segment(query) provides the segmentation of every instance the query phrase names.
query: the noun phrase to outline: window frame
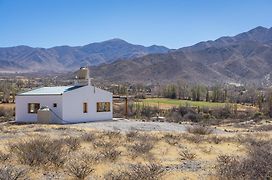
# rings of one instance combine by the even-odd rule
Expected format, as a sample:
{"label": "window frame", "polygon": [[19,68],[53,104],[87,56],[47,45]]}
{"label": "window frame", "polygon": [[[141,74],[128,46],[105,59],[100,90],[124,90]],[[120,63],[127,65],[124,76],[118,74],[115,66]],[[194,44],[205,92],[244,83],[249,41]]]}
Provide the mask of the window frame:
{"label": "window frame", "polygon": [[96,105],[96,112],[111,112],[111,103],[109,102],[97,102]]}
{"label": "window frame", "polygon": [[[27,112],[30,114],[37,114],[37,113],[40,108],[40,103],[28,103],[28,108]],[[34,105],[33,113],[31,110],[32,109],[31,105]]]}

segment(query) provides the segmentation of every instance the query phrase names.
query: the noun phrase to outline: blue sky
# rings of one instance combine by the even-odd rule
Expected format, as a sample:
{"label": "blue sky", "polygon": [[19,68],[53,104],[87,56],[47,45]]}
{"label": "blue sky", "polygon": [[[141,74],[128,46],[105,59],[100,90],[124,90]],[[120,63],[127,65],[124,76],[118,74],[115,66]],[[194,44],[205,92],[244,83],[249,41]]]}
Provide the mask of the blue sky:
{"label": "blue sky", "polygon": [[213,40],[219,37],[227,35],[232,35],[249,30],[257,26],[272,27],[272,0],[166,0],[0,0],[0,47],[4,47],[20,45],[27,45],[35,47],[50,47],[62,45],[68,45],[72,46],[83,45],[93,42],[97,42],[115,38],[121,38],[131,43],[149,46],[154,44],[166,46],[170,48],[177,48],[194,44],[200,41],[209,40]]}

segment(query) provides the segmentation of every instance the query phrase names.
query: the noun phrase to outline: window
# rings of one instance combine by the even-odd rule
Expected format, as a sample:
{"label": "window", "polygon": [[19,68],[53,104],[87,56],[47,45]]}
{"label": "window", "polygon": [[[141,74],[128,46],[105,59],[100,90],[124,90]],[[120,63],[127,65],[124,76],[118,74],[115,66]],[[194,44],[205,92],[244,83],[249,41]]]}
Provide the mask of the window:
{"label": "window", "polygon": [[40,104],[38,103],[28,103],[28,113],[37,113],[39,108],[40,108]]}
{"label": "window", "polygon": [[57,107],[57,103],[53,103],[53,107]]}
{"label": "window", "polygon": [[97,102],[97,112],[110,112],[110,102]]}
{"label": "window", "polygon": [[84,103],[83,104],[83,113],[87,113],[88,111],[88,106],[86,102]]}

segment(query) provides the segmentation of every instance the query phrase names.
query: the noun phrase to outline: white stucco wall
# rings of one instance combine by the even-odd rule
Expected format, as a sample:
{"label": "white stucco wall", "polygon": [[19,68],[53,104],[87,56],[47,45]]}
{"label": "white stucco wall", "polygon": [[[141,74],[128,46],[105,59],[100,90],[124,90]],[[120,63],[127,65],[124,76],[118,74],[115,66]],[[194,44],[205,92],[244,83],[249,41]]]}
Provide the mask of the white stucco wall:
{"label": "white stucco wall", "polygon": [[[67,123],[72,122],[70,123],[84,122],[93,121],[108,120],[112,119],[113,110],[112,107],[112,93],[103,90],[92,86],[85,86],[81,88],[80,88],[67,92],[66,91],[63,95],[63,117],[64,123]],[[96,105],[97,102],[110,102],[110,106],[111,111],[109,112],[97,112]],[[84,101],[88,103],[88,113],[83,113],[83,105]]]}
{"label": "white stucco wall", "polygon": [[[60,117],[62,118],[62,96],[60,95],[56,95],[44,96],[46,95],[40,96],[22,96],[18,95],[20,96],[16,96],[16,114],[15,121],[18,122],[36,122],[37,120],[37,114],[28,113],[28,103],[40,103],[40,107],[44,106],[48,106],[53,111]],[[52,118],[55,123],[56,123],[60,122],[59,118],[58,118],[54,115],[52,115]],[[57,103],[57,107],[53,107],[53,103]]]}

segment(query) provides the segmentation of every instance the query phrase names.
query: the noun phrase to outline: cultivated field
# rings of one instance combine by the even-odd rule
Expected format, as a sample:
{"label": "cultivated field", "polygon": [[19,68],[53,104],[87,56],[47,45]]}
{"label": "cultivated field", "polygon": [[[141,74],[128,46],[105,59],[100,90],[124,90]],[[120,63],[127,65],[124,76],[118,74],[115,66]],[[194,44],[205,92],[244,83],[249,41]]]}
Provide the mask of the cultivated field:
{"label": "cultivated field", "polygon": [[[261,178],[271,175],[271,151],[267,152],[271,147],[272,133],[271,121],[263,121],[256,123],[252,122],[240,124],[226,124],[216,127],[224,134],[213,130],[214,127],[190,126],[184,126],[184,130],[179,132],[156,131],[149,129],[135,129],[125,130],[114,128],[109,130],[96,127],[102,127],[101,123],[95,123],[89,127],[88,124],[64,125],[42,125],[34,124],[18,125],[10,123],[5,123],[1,124],[0,133],[0,160],[2,165],[0,171],[0,179],[6,179],[8,175],[7,171],[18,175],[22,178],[37,179],[136,179],[215,179],[223,178],[228,179],[240,179],[245,175],[237,173],[237,169],[242,172],[247,171],[249,177]],[[252,163],[256,163],[250,166],[236,166],[240,163]],[[261,174],[255,171],[259,168],[263,168]],[[123,122],[119,119],[117,126]],[[262,145],[266,148],[262,150]]]}
{"label": "cultivated field", "polygon": [[[181,100],[177,99],[161,98],[160,98],[146,98],[148,99],[144,99],[138,103],[150,106],[157,107],[160,109],[167,109],[179,106],[197,107],[204,108],[221,108],[227,105],[231,105],[231,103],[210,102],[202,101]],[[255,107],[238,104],[237,103],[238,109],[256,109]]]}
{"label": "cultivated field", "polygon": [[222,107],[226,105],[226,103],[210,102],[200,101],[182,100],[175,99],[161,98],[147,98],[142,101],[143,103],[152,105],[161,106],[160,108],[167,107],[179,106],[183,106],[206,107]]}

